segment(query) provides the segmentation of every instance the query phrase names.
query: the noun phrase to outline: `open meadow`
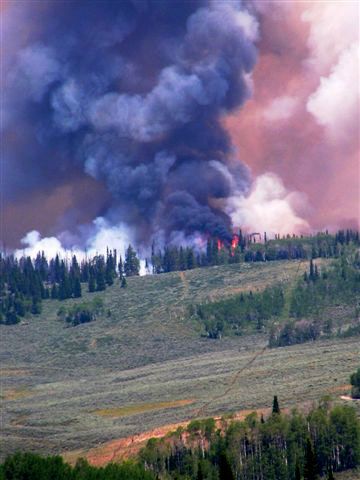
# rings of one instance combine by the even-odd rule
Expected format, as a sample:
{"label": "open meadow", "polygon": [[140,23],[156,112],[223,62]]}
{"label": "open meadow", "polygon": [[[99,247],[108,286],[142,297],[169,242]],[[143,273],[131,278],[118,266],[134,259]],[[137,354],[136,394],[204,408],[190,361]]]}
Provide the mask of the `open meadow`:
{"label": "open meadow", "polygon": [[[201,337],[200,325],[190,320],[187,311],[189,304],[222,298],[243,291],[257,291],[277,281],[289,284],[307,268],[308,262],[282,261],[265,263],[227,265],[159,275],[128,279],[128,288],[121,289],[118,281],[104,292],[93,294],[85,293],[82,300],[45,301],[42,314],[15,326],[0,326],[1,340],[1,457],[18,450],[45,453],[62,453],[87,450],[114,439],[131,436],[165,425],[186,421],[198,416],[220,415],[238,411],[268,408],[275,393],[279,397],[281,407],[304,406],[330,393],[337,402],[349,391],[349,376],[359,365],[360,353],[359,338],[330,339],[283,348],[267,349],[267,333],[211,340]],[[57,315],[58,307],[91,298],[97,295],[104,299],[105,313],[95,321],[69,328]]]}

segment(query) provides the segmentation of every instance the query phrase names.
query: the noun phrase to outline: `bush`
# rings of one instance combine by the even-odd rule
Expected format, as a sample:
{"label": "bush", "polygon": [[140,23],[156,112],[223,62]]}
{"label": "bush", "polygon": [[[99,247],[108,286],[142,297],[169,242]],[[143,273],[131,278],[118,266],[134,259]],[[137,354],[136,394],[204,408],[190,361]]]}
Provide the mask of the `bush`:
{"label": "bush", "polygon": [[358,368],[358,370],[354,373],[352,374],[350,378],[350,382],[352,386],[351,396],[354,398],[360,399],[360,368]]}
{"label": "bush", "polygon": [[57,315],[64,321],[69,325],[76,326],[84,323],[88,323],[96,319],[97,315],[102,314],[104,308],[104,304],[102,298],[96,297],[90,302],[83,302],[79,304],[74,305],[66,310],[65,306],[60,308]]}

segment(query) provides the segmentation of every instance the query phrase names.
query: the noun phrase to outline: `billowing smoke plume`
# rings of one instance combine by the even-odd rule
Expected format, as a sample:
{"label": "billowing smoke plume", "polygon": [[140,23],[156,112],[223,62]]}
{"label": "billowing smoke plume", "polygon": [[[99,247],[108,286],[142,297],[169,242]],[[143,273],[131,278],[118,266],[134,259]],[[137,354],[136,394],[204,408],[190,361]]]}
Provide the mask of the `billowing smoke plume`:
{"label": "billowing smoke plume", "polygon": [[[336,0],[309,1],[253,0],[251,5],[256,6],[261,38],[257,44],[258,60],[253,73],[254,91],[252,97],[239,112],[231,113],[227,118],[226,125],[243,158],[248,164],[254,176],[259,177],[270,172],[279,176],[288,191],[301,191],[307,198],[308,208],[304,211],[304,201],[301,209],[311,229],[316,231],[328,229],[332,231],[339,228],[360,228],[360,193],[359,170],[360,147],[359,32],[359,2]],[[282,222],[289,232],[297,220],[294,216],[291,222]],[[279,219],[288,217],[279,212]],[[254,221],[256,214],[249,219]],[[297,207],[296,216],[300,213]]]}
{"label": "billowing smoke plume", "polygon": [[[249,184],[248,170],[236,159],[227,133],[221,125],[222,115],[242,105],[249,95],[249,77],[256,59],[254,43],[257,37],[257,22],[238,1],[186,0],[132,0],[91,2],[83,0],[57,2],[13,2],[5,8],[3,39],[9,46],[3,57],[4,79],[3,119],[5,198],[10,200],[39,189],[53,189],[65,179],[83,172],[106,185],[111,198],[98,214],[106,218],[107,225],[125,224],[134,231],[136,244],[147,244],[156,234],[169,241],[180,235],[184,238],[199,234],[210,234],[225,238],[231,234],[231,218],[226,212],[227,198],[245,192]],[[89,233],[80,228],[75,243]],[[28,27],[23,30],[25,17]]]}

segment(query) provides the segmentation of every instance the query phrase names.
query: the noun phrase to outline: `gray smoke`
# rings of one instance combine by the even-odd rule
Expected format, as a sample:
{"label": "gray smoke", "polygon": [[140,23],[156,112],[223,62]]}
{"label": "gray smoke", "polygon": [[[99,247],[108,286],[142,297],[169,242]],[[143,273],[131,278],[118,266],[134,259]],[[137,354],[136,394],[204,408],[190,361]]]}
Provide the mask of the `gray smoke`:
{"label": "gray smoke", "polygon": [[[213,1],[131,0],[93,2],[78,0],[74,2],[42,2],[41,7],[16,2],[8,8],[5,20],[5,38],[14,45],[6,55],[4,118],[2,134],[6,140],[16,128],[16,141],[5,142],[5,174],[8,179],[5,197],[11,199],[36,189],[51,189],[72,172],[80,170],[106,184],[113,200],[105,215],[110,222],[124,222],[135,230],[138,243],[147,244],[159,231],[167,240],[179,231],[186,237],[197,233],[228,237],[231,231],[231,219],[223,212],[222,203],[235,191],[244,191],[249,181],[247,170],[234,157],[230,140],[221,123],[222,115],[240,106],[249,95],[246,78],[254,66],[256,53],[253,43],[256,37],[256,22],[239,1]],[[27,34],[18,38],[16,28],[26,18],[32,23]]]}

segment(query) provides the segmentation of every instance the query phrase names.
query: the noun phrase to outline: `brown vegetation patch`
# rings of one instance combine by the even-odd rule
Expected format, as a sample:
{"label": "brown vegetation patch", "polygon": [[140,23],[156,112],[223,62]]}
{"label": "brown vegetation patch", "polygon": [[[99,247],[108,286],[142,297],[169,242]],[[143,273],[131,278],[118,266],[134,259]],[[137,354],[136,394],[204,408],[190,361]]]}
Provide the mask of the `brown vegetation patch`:
{"label": "brown vegetation patch", "polygon": [[22,414],[17,416],[10,421],[10,424],[14,426],[18,426],[21,427],[25,426],[27,420],[29,419],[30,415],[26,414]]}
{"label": "brown vegetation patch", "polygon": [[31,390],[24,388],[19,388],[17,389],[13,389],[5,390],[1,396],[2,399],[8,401],[21,399],[29,397],[34,394]]}
{"label": "brown vegetation patch", "polygon": [[[77,459],[82,457],[87,459],[89,463],[95,466],[103,466],[110,462],[119,462],[137,455],[141,449],[145,446],[148,440],[152,438],[160,438],[164,437],[170,433],[175,431],[179,428],[186,428],[190,421],[181,422],[165,425],[143,433],[111,441],[87,451],[80,450],[63,454],[64,459],[71,464],[75,464]],[[267,408],[249,410],[249,409],[238,411],[231,416],[231,420],[243,420],[250,414],[255,413],[259,416],[263,415],[266,417],[271,413],[271,409]],[[224,417],[216,416],[215,418],[217,428],[223,428]]]}
{"label": "brown vegetation patch", "polygon": [[159,410],[170,408],[174,408],[188,405],[193,403],[195,401],[192,399],[182,399],[184,400],[179,400],[163,402],[144,403],[142,404],[130,405],[122,407],[109,408],[105,409],[99,409],[92,412],[93,413],[105,417],[111,417],[115,418],[134,415],[146,412],[148,411]]}
{"label": "brown vegetation patch", "polygon": [[329,389],[329,392],[335,393],[338,392],[347,392],[351,390],[351,386],[350,384],[346,384],[344,385],[338,385],[333,387]]}
{"label": "brown vegetation patch", "polygon": [[25,369],[11,368],[2,368],[4,369],[0,369],[0,374],[1,378],[8,377],[17,377],[21,376],[23,377],[28,376],[30,375],[30,371]]}

